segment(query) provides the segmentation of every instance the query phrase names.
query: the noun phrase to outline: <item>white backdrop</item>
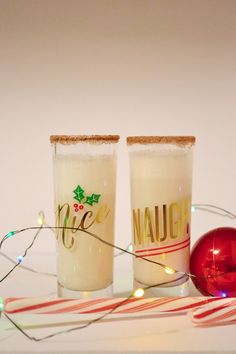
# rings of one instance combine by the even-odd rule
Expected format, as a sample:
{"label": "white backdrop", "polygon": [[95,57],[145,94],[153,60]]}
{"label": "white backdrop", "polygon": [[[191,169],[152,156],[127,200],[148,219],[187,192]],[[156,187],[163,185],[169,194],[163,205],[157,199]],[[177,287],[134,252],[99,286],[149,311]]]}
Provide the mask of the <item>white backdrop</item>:
{"label": "white backdrop", "polygon": [[[0,163],[1,167],[0,184],[0,230],[2,234],[12,229],[36,224],[38,211],[43,208],[49,224],[53,224],[53,201],[51,151],[49,141],[49,134],[121,134],[118,168],[116,243],[125,246],[131,239],[129,195],[128,161],[125,139],[126,135],[194,135],[198,138],[195,150],[193,193],[193,203],[213,203],[235,212],[236,206],[235,182],[236,178],[235,100],[236,83],[236,0],[46,0],[0,0]],[[231,224],[228,220],[199,212],[193,220],[193,241],[212,226]],[[46,236],[38,245],[45,251],[55,246]],[[19,247],[21,240],[17,239],[12,247]]]}

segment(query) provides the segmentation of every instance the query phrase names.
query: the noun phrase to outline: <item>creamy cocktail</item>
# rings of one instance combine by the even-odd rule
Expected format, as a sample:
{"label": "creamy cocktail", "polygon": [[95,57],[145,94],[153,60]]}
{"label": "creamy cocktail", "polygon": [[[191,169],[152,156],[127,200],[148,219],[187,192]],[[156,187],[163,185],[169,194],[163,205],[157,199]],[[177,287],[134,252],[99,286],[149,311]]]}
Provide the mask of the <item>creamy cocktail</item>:
{"label": "creamy cocktail", "polygon": [[114,143],[118,142],[118,136],[104,136],[102,141],[92,136],[82,138],[78,136],[76,142],[67,137],[66,143],[59,137],[51,137],[51,142],[57,145],[57,151],[54,156],[54,169],[55,203],[57,233],[57,274],[60,296],[64,293],[63,289],[81,292],[92,292],[110,287],[113,280],[113,248],[103,242],[99,238],[113,244],[114,240],[114,222],[116,175],[116,158],[114,152]]}
{"label": "creamy cocktail", "polygon": [[[193,137],[130,137],[126,140],[129,146],[130,154],[131,192],[133,239],[134,252],[136,256],[134,260],[134,277],[137,282],[146,286],[165,283],[160,287],[177,286],[186,282],[187,278],[184,273],[189,271],[190,224],[191,212],[192,168],[192,151],[191,147],[195,141]],[[161,263],[164,267],[148,262],[144,258]]]}

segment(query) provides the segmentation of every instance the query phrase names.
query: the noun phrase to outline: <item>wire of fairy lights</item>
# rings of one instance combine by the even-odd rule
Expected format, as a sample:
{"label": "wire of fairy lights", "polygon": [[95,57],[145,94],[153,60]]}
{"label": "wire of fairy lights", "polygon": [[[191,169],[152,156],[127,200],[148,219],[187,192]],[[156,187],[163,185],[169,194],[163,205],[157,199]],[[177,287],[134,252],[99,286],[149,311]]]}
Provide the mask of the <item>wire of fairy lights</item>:
{"label": "wire of fairy lights", "polygon": [[[76,227],[57,227],[45,226],[41,225],[40,227],[36,226],[23,228],[18,230],[12,231],[6,234],[3,238],[0,243],[0,250],[4,242],[8,239],[18,234],[31,230],[36,230],[36,233],[31,243],[26,249],[22,255],[18,256],[17,261],[11,269],[5,274],[3,278],[0,279],[0,283],[6,279],[21,263],[27,254],[29,249],[33,246],[39,234],[42,229],[46,229],[63,230],[80,231],[96,239],[104,244],[120,251],[121,252],[128,254],[132,256],[137,257],[135,253],[127,249],[123,249],[123,248],[113,244],[103,239],[97,235],[84,229]],[[190,274],[185,272],[179,271],[166,266],[163,263],[157,262],[148,258],[142,257],[142,260],[159,266],[167,271],[167,273],[172,274],[177,273],[190,276]]]}
{"label": "wire of fairy lights", "polygon": [[[18,267],[25,270],[39,275],[43,275],[47,276],[56,277],[55,273],[46,272],[42,272],[34,269],[30,267],[25,266],[22,264],[24,257],[21,255],[17,257],[17,260],[15,260],[10,257],[6,254],[4,252],[0,251],[0,255],[11,263],[15,265],[13,267],[9,272],[9,273],[6,277],[12,273],[16,267]],[[45,216],[43,211],[40,211],[38,215],[38,224],[42,227],[40,227],[36,236],[35,239],[37,238],[38,234],[43,226],[44,226],[45,229],[46,225],[55,235],[55,232],[54,228],[50,227],[45,221]],[[114,256],[115,258],[120,256],[124,254],[126,252],[122,250],[122,251],[117,252]],[[11,231],[4,237],[8,238],[14,235],[16,233],[18,232],[14,231],[16,232]],[[132,250],[132,243],[128,244],[125,250]],[[5,279],[0,279],[0,284],[3,280]],[[33,238],[33,244],[35,240]]]}
{"label": "wire of fairy lights", "polygon": [[[0,255],[6,259],[13,264],[14,264],[13,269],[11,269],[9,273],[6,277],[12,273],[16,267],[38,274],[48,276],[56,277],[56,274],[48,272],[41,272],[34,269],[30,267],[27,267],[22,264],[24,257],[21,255],[17,257],[17,260],[15,260],[10,257],[3,252],[1,250],[2,243],[7,239],[11,237],[20,232],[28,230],[32,230],[32,228],[29,228],[16,231],[12,231],[5,235],[2,240],[0,244]],[[207,212],[213,214],[218,215],[232,219],[236,219],[236,214],[233,213],[223,208],[216,206],[212,204],[193,204],[191,209],[193,213],[198,210]],[[49,226],[45,221],[45,216],[43,212],[44,211],[40,211],[38,215],[38,223],[41,227],[33,227],[34,230],[35,228],[38,232],[33,240],[33,245],[38,235],[42,228],[46,228],[50,229],[55,234],[55,228]],[[121,248],[114,245],[109,245],[120,250],[113,257],[118,257],[132,251],[132,245],[131,243],[127,245],[126,249]],[[1,284],[2,279],[0,279]],[[132,254],[130,255],[137,256]]]}
{"label": "wire of fairy lights", "polygon": [[[39,272],[31,268],[22,266],[22,262],[27,255],[29,251],[33,246],[42,229],[49,229],[54,232],[58,229],[66,229],[76,231],[81,231],[103,243],[119,251],[116,255],[117,256],[124,254],[128,254],[136,258],[136,254],[131,251],[131,245],[128,245],[126,249],[113,244],[86,230],[78,228],[66,227],[52,227],[46,224],[42,210],[39,214],[38,222],[40,226],[28,227],[13,231],[11,231],[3,237],[0,243],[0,250],[1,250],[3,243],[8,239],[16,235],[29,230],[35,230],[36,232],[31,242],[22,255],[17,257],[17,261],[15,261],[0,251],[0,255],[4,257],[14,264],[12,268],[0,279],[0,283],[4,281],[17,267],[39,274],[53,276],[56,274]],[[87,321],[85,324],[65,330],[55,332],[46,336],[38,338],[30,335],[15,321],[7,314],[5,313],[3,304],[0,304],[0,313],[3,312],[5,317],[10,321],[15,328],[21,332],[24,336],[33,341],[38,342],[60,335],[86,328],[94,323],[98,322],[114,312],[119,307],[125,304],[130,299],[134,297],[138,298],[143,296],[146,290],[156,287],[165,286],[182,279],[184,277],[192,278],[195,277],[194,275],[174,269],[159,262],[154,261],[144,257],[143,260],[157,265],[163,268],[167,274],[180,274],[179,278],[173,280],[152,285],[143,288],[139,288],[134,291],[120,303],[109,311],[94,319]],[[217,206],[210,204],[192,204],[192,212],[199,210],[204,211],[232,219],[236,219],[236,214]]]}

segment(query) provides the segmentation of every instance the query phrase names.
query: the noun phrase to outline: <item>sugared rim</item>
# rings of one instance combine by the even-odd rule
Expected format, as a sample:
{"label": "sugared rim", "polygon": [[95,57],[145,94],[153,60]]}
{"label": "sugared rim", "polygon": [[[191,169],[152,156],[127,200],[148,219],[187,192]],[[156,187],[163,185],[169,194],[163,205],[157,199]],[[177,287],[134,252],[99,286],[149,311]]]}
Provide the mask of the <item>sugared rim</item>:
{"label": "sugared rim", "polygon": [[186,145],[190,146],[195,144],[196,138],[193,136],[130,136],[126,138],[127,142],[127,145],[142,144],[172,144],[185,146]]}
{"label": "sugared rim", "polygon": [[58,143],[66,145],[67,144],[75,144],[79,142],[87,142],[96,144],[99,143],[118,143],[121,136],[117,135],[51,135],[50,138],[50,142],[53,144]]}

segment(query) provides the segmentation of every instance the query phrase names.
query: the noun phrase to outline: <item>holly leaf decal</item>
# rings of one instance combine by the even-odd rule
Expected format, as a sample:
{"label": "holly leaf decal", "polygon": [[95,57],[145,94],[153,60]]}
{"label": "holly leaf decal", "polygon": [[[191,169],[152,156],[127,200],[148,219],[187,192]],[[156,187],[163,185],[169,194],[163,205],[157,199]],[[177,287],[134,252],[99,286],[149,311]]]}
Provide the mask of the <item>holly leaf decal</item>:
{"label": "holly leaf decal", "polygon": [[74,199],[75,199],[80,202],[85,198],[84,194],[84,190],[83,189],[79,184],[76,189],[72,192],[76,195],[74,195]]}
{"label": "holly leaf decal", "polygon": [[88,204],[92,206],[93,206],[94,203],[98,203],[101,196],[100,194],[92,194],[91,196],[87,196],[86,199],[87,200],[83,203]]}

